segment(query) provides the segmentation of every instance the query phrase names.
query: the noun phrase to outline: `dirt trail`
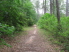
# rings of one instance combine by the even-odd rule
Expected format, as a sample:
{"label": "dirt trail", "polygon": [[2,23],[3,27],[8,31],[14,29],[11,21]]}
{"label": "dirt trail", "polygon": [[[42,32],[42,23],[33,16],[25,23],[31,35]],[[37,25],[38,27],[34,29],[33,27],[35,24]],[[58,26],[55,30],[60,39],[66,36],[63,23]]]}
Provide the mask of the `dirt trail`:
{"label": "dirt trail", "polygon": [[47,40],[41,35],[40,34],[38,31],[39,31],[36,26],[30,28],[34,28],[35,29],[28,31],[28,35],[20,36],[16,38],[16,39],[11,42],[12,41],[8,42],[12,45],[12,48],[5,47],[1,49],[0,48],[0,52],[61,52],[58,50],[56,50],[56,47],[52,45],[47,41],[49,40]]}

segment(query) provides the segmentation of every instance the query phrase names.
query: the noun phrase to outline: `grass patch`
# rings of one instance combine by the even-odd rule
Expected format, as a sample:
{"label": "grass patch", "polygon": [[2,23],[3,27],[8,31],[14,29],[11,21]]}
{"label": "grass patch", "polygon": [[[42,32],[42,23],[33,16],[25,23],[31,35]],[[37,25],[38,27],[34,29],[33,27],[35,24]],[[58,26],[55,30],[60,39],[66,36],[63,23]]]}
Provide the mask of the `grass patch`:
{"label": "grass patch", "polygon": [[[50,32],[43,29],[39,29],[40,31],[39,32],[46,37],[47,40],[51,42],[50,43],[54,45],[55,44],[59,46],[63,45],[61,44],[63,43],[59,42],[59,39],[54,38],[53,33],[50,33]],[[61,49],[61,51],[59,52],[63,52],[65,51]],[[55,49],[58,50],[58,49],[59,48]]]}
{"label": "grass patch", "polygon": [[33,30],[33,28],[31,27],[24,27],[24,31]]}
{"label": "grass patch", "polygon": [[54,44],[61,45],[61,42],[60,42],[56,39],[53,37],[53,34],[43,29],[40,29],[40,32],[44,33],[42,34],[46,36],[46,38]]}
{"label": "grass patch", "polygon": [[63,50],[59,51],[62,52],[66,52]]}
{"label": "grass patch", "polygon": [[52,43],[59,45],[61,45],[61,42],[57,41],[55,41]]}
{"label": "grass patch", "polygon": [[54,40],[54,38],[52,38],[52,34],[51,34],[47,31],[43,29],[38,29],[40,30],[39,33],[42,33],[40,34],[45,35],[48,40]]}

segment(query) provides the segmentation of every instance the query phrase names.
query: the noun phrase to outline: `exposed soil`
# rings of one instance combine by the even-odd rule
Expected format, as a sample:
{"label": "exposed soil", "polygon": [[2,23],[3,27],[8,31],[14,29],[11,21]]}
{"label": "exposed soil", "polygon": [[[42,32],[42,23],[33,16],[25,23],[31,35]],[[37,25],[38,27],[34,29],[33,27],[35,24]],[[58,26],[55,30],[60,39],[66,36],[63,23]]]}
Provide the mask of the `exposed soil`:
{"label": "exposed soil", "polygon": [[[51,45],[51,43],[46,39],[44,35],[41,35],[41,31],[40,33],[39,30],[36,26],[30,28],[34,28],[31,30],[29,30],[24,33],[27,33],[27,35],[22,35],[18,36],[12,40],[6,42],[8,42],[11,46],[12,44],[12,48],[7,47],[5,46],[4,48],[0,48],[0,52],[60,52],[59,47],[55,46],[56,45]],[[23,34],[23,33],[22,32],[22,34]],[[57,50],[57,48],[58,48],[58,49]]]}

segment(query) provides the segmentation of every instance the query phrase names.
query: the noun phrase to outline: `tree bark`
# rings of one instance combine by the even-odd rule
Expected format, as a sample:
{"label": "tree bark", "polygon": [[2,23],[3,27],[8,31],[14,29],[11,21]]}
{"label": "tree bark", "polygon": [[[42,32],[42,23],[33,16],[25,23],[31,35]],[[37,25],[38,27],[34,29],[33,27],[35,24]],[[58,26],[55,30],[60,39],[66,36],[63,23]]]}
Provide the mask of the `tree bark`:
{"label": "tree bark", "polygon": [[54,7],[55,3],[54,5],[54,0],[53,1],[53,13],[55,16],[55,5]]}
{"label": "tree bark", "polygon": [[68,0],[66,0],[66,16],[68,16]]}
{"label": "tree bark", "polygon": [[44,0],[43,1],[43,15],[44,13]]}
{"label": "tree bark", "polygon": [[40,4],[39,6],[39,1],[40,0],[36,1],[35,5],[36,4],[35,8],[36,6],[37,16],[38,18],[39,16],[39,8]]}
{"label": "tree bark", "polygon": [[50,0],[50,14],[52,14],[53,10],[52,12],[53,5],[52,4],[52,0]]}
{"label": "tree bark", "polygon": [[44,15],[46,12],[46,0],[45,0],[44,5]]}
{"label": "tree bark", "polygon": [[59,8],[59,4],[58,0],[56,0],[56,4],[57,16],[58,23],[60,24],[60,15]]}

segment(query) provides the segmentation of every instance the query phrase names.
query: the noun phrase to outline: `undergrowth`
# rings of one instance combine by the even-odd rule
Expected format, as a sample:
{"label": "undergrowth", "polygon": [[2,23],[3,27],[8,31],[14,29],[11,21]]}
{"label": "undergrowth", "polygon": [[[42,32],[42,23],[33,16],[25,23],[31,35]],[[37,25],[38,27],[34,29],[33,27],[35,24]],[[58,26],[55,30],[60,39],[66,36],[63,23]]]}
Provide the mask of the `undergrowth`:
{"label": "undergrowth", "polygon": [[[46,30],[40,28],[40,34],[41,32],[43,36],[44,35],[46,38],[46,40],[50,41],[50,44],[54,45],[55,44],[60,47],[61,51],[60,49],[60,52],[64,52],[64,49],[63,51],[61,44],[63,43],[59,42],[59,39],[55,39],[53,36],[53,33],[50,32]],[[55,48],[55,50],[58,50],[58,48]]]}
{"label": "undergrowth", "polygon": [[0,38],[0,45],[6,45],[8,47],[13,47],[11,45],[7,43],[4,39]]}
{"label": "undergrowth", "polygon": [[[57,19],[58,18],[53,15],[51,15],[47,13],[43,15],[38,22],[38,26],[43,29],[50,32],[51,34],[52,32],[52,36],[57,40],[59,40],[54,42],[54,43],[60,45],[64,47],[63,50],[67,51],[68,50],[69,52],[69,19],[68,21],[69,17],[61,17],[60,27],[59,25],[58,27]],[[57,29],[60,28],[60,30]],[[52,38],[51,39],[52,41]]]}
{"label": "undergrowth", "polygon": [[[23,36],[23,35],[27,35],[28,34],[26,31],[32,30],[33,28],[30,27],[24,27],[24,28],[22,28],[22,31],[13,31],[13,32],[11,31],[11,33],[10,34],[5,34],[0,36],[0,46],[3,46],[4,45],[8,47],[13,47],[10,44],[8,44],[8,42],[7,43],[5,39],[8,38],[9,40],[7,40],[7,41],[10,41],[13,40],[15,37],[17,37],[17,36]],[[3,28],[4,29],[6,31],[5,33],[7,33],[7,31],[4,29],[5,27],[8,28],[9,26],[6,25],[4,28],[1,26],[1,28]],[[2,30],[3,32],[5,32]],[[1,49],[2,47],[0,47]],[[11,30],[12,30],[12,29]]]}

